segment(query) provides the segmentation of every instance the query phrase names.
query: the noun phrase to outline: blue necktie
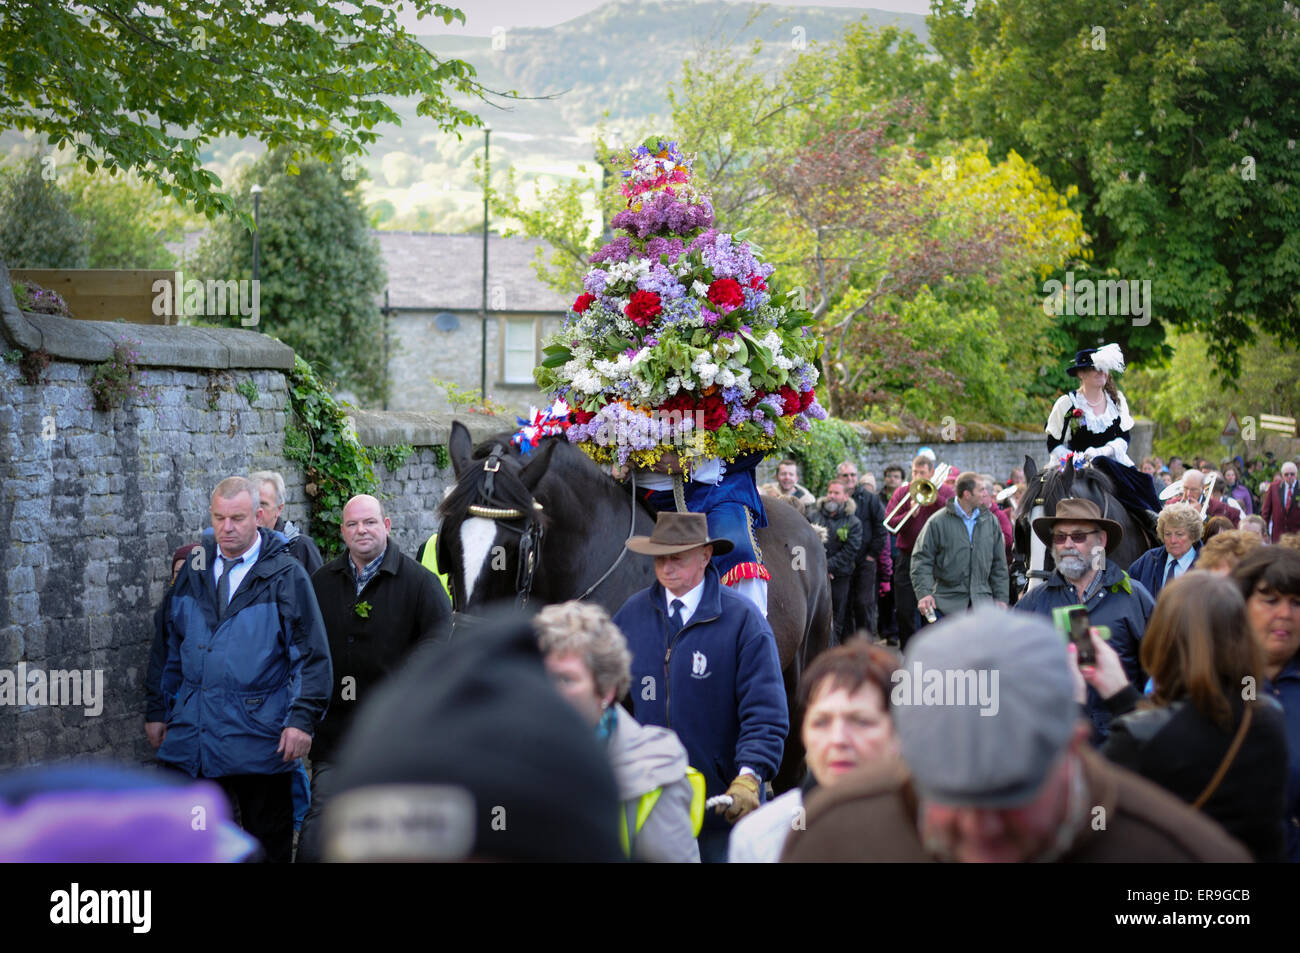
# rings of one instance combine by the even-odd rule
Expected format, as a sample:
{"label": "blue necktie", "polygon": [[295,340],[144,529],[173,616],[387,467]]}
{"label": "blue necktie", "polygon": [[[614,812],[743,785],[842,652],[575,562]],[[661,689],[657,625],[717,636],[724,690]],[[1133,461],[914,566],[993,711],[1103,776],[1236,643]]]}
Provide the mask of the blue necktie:
{"label": "blue necktie", "polygon": [[670,604],[670,615],[669,617],[673,634],[680,631],[683,625],[682,611],[684,610],[684,603],[679,599],[673,599]]}
{"label": "blue necktie", "polygon": [[1164,583],[1166,586],[1169,582],[1177,577],[1178,562],[1171,558],[1168,565]]}

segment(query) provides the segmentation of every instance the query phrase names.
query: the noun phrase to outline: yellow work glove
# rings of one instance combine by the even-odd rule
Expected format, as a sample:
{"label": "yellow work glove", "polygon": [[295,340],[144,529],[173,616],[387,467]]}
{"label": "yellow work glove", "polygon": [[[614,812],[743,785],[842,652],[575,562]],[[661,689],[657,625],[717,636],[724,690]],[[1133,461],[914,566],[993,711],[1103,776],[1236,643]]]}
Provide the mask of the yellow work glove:
{"label": "yellow work glove", "polygon": [[[733,803],[729,808],[725,808],[725,816],[728,821],[734,823],[751,811],[756,810],[759,806],[759,783],[756,776],[749,774],[740,774],[732,782],[726,793],[733,798]],[[716,810],[719,814],[724,811],[724,807],[720,804]]]}

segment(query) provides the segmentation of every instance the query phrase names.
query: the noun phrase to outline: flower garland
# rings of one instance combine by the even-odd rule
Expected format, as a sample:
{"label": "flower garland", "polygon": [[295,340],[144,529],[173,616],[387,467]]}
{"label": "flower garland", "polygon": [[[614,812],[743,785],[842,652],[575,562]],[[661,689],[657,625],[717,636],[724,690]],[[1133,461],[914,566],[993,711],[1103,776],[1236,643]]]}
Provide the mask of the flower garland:
{"label": "flower garland", "polygon": [[670,450],[688,467],[713,457],[731,461],[743,454],[770,451],[795,443],[809,430],[811,420],[827,417],[814,394],[821,343],[812,333],[810,313],[786,306],[771,284],[773,266],[760,262],[750,245],[716,229],[711,201],[691,184],[691,161],[674,142],[654,138],[630,150],[630,168],[622,171],[627,206],[610,224],[625,232],[598,250],[562,328],[544,342],[542,365],[534,373],[539,387],[572,408],[573,422],[565,436],[599,462],[651,467]]}

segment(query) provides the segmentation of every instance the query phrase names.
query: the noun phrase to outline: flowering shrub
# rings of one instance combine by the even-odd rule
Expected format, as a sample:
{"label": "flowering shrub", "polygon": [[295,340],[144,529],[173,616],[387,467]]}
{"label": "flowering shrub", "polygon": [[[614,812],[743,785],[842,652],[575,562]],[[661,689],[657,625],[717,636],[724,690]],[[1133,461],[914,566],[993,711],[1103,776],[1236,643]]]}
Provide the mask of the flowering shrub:
{"label": "flowering shrub", "polygon": [[109,359],[96,367],[89,385],[93,395],[95,408],[100,411],[108,412],[120,407],[128,396],[145,397],[148,392],[134,381],[134,372],[141,355],[134,349],[141,343],[123,338],[114,347]]}
{"label": "flowering shrub", "polygon": [[632,168],[623,172],[628,207],[610,222],[624,232],[592,255],[582,294],[576,299],[561,329],[545,341],[543,365],[534,372],[538,385],[574,410],[566,437],[598,461],[652,467],[665,452],[675,450],[687,467],[715,456],[731,461],[741,454],[770,451],[797,443],[813,421],[827,416],[814,397],[820,343],[811,331],[811,314],[782,305],[769,284],[774,267],[760,262],[749,245],[715,229],[710,199],[692,188],[690,160],[674,142],[652,139],[631,150]]}

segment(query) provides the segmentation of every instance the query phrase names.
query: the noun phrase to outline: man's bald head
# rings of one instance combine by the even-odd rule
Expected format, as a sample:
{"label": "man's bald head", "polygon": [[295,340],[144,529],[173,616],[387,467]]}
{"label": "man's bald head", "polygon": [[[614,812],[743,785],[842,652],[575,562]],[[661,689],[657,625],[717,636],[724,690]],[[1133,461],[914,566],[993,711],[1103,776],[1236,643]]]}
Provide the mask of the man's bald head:
{"label": "man's bald head", "polygon": [[1186,494],[1193,497],[1200,497],[1204,482],[1204,475],[1198,470],[1194,469],[1190,469],[1185,472],[1183,479],[1183,487]]}
{"label": "man's bald head", "polygon": [[379,556],[386,548],[392,521],[384,516],[382,505],[375,497],[365,494],[352,497],[344,506],[341,523],[341,534],[355,565],[361,568]]}

